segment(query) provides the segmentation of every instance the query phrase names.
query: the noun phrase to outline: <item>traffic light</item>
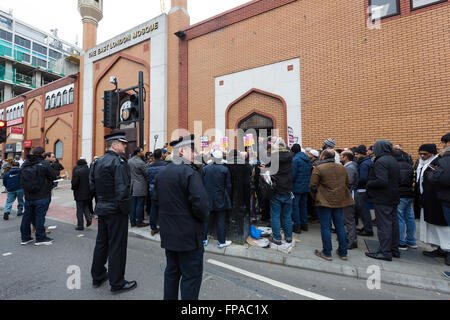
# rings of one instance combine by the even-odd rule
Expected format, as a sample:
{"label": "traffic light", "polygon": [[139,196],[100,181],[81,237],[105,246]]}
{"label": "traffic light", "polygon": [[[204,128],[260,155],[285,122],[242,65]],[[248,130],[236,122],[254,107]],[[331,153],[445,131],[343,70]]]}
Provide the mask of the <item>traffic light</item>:
{"label": "traffic light", "polygon": [[120,120],[122,124],[134,123],[139,121],[139,95],[140,94],[136,93],[134,94],[129,96],[129,100],[122,104],[121,108],[120,109]]}
{"label": "traffic light", "polygon": [[7,128],[6,123],[4,121],[0,121],[0,143],[2,143],[6,142]]}
{"label": "traffic light", "polygon": [[117,128],[117,115],[119,106],[118,99],[118,95],[116,91],[115,90],[112,90],[108,91],[104,91],[104,107],[102,110],[104,113],[104,120],[101,120],[105,127],[115,129]]}

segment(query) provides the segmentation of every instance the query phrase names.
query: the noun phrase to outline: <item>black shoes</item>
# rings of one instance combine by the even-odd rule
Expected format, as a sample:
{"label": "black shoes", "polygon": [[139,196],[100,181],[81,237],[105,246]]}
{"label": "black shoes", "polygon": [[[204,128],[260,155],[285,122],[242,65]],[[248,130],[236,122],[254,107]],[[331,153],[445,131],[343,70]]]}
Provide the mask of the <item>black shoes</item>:
{"label": "black shoes", "polygon": [[158,233],[159,233],[159,229],[157,227],[156,229],[152,229],[151,231],[151,235],[153,236]]}
{"label": "black shoes", "polygon": [[93,280],[93,287],[96,288],[100,287],[102,284],[108,280],[108,275],[105,275],[104,277],[99,280]]}
{"label": "black shoes", "polygon": [[84,229],[84,227],[76,227],[75,230],[79,231],[83,231]]}
{"label": "black shoes", "polygon": [[352,244],[348,244],[347,249],[347,250],[351,250],[357,248],[358,248],[357,242],[353,242]]}
{"label": "black shoes", "polygon": [[91,220],[86,223],[86,227],[88,227],[92,225],[92,220]]}
{"label": "black shoes", "polygon": [[294,226],[293,228],[293,232],[299,234],[301,234],[302,230],[302,228],[298,226]]}
{"label": "black shoes", "polygon": [[308,225],[301,225],[301,230],[307,232],[308,230]]}
{"label": "black shoes", "polygon": [[396,252],[391,252],[393,258],[400,258],[401,256],[401,254]]}
{"label": "black shoes", "polygon": [[367,252],[364,254],[368,257],[375,259],[383,260],[388,261],[392,261],[392,258],[385,257],[385,256],[380,253],[371,253]]}
{"label": "black shoes", "polygon": [[374,233],[373,232],[369,232],[362,230],[358,231],[357,230],[357,235],[361,236],[365,236],[370,237],[374,236]]}
{"label": "black shoes", "polygon": [[115,288],[111,287],[111,292],[114,293],[120,293],[135,289],[137,286],[137,282],[135,281],[126,281],[126,282],[123,286],[119,288]]}
{"label": "black shoes", "polygon": [[4,221],[5,220],[9,220],[9,212],[5,212],[3,216]]}
{"label": "black shoes", "polygon": [[151,224],[147,223],[139,223],[141,224],[137,224],[136,227],[140,228],[147,227]]}
{"label": "black shoes", "polygon": [[431,251],[423,251],[423,254],[428,257],[441,257],[441,258],[445,257],[445,252],[438,248],[438,249]]}

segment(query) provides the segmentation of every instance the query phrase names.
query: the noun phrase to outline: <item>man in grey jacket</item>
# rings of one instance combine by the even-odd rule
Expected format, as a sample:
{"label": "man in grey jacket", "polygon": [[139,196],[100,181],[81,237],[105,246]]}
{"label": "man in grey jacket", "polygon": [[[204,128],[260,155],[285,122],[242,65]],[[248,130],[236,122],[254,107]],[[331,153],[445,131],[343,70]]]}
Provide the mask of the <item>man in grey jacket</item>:
{"label": "man in grey jacket", "polygon": [[144,208],[145,198],[147,194],[147,187],[148,185],[146,177],[147,175],[146,164],[143,159],[144,155],[144,150],[141,148],[137,148],[133,154],[134,156],[127,162],[130,168],[131,180],[130,195],[131,193],[131,209],[129,214],[131,227],[136,227],[140,228],[149,226],[149,224],[143,222],[144,216]]}
{"label": "man in grey jacket", "polygon": [[[344,223],[347,230],[348,248],[349,250],[357,248],[356,223],[355,225],[355,205],[343,208],[343,213]],[[349,175],[351,183],[350,189],[353,198],[357,188],[359,179],[358,167],[357,163],[353,161],[354,159],[354,154],[350,151],[345,151],[341,153],[340,158],[341,161],[344,165]]]}

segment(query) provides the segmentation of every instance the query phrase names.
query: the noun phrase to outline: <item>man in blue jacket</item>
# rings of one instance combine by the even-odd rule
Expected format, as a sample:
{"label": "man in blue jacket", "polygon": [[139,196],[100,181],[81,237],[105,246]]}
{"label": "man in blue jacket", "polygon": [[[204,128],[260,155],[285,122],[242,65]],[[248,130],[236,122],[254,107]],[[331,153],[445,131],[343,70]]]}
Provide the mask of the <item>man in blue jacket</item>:
{"label": "man in blue jacket", "polygon": [[4,220],[9,220],[9,215],[11,211],[14,202],[17,197],[18,204],[17,209],[18,211],[17,216],[21,216],[23,211],[24,204],[23,197],[23,191],[20,185],[19,176],[19,171],[20,171],[18,162],[13,162],[12,167],[5,175],[3,179],[3,183],[5,187],[8,192],[7,201],[4,208],[4,217],[3,215]]}
{"label": "man in blue jacket", "polygon": [[[153,154],[155,161],[151,163],[147,169],[147,179],[149,186],[149,195],[151,200],[154,190],[156,177],[159,172],[169,163],[161,159],[163,153],[161,149],[156,149]],[[157,225],[158,215],[158,211],[153,201],[151,201],[150,218],[150,224],[151,232],[152,236],[159,232]]]}
{"label": "man in blue jacket", "polygon": [[309,185],[312,169],[309,157],[301,151],[301,146],[298,144],[294,144],[291,150],[294,155],[292,162],[293,191],[294,195],[293,210],[293,217],[294,221],[293,232],[297,233],[301,233],[301,231],[308,231],[308,215],[307,204],[309,189]]}

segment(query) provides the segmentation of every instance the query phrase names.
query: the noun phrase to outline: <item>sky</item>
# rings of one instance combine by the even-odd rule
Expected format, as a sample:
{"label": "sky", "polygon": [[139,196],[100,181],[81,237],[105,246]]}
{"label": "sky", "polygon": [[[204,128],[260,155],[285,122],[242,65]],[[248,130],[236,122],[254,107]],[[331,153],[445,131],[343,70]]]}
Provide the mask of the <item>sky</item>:
{"label": "sky", "polygon": [[[8,11],[9,9],[13,9],[13,16],[18,19],[43,31],[50,33],[50,29],[58,29],[58,37],[72,44],[78,40],[78,46],[82,47],[82,28],[81,17],[77,9],[77,0],[0,0],[0,9]],[[104,0],[104,7],[103,18],[99,23],[97,39],[97,43],[101,43],[113,37],[147,21],[161,14],[160,0]],[[188,0],[188,10],[191,20],[191,25],[220,13],[250,1],[251,0]],[[170,7],[170,0],[164,0],[167,11]],[[126,2],[126,7],[120,5]]]}

